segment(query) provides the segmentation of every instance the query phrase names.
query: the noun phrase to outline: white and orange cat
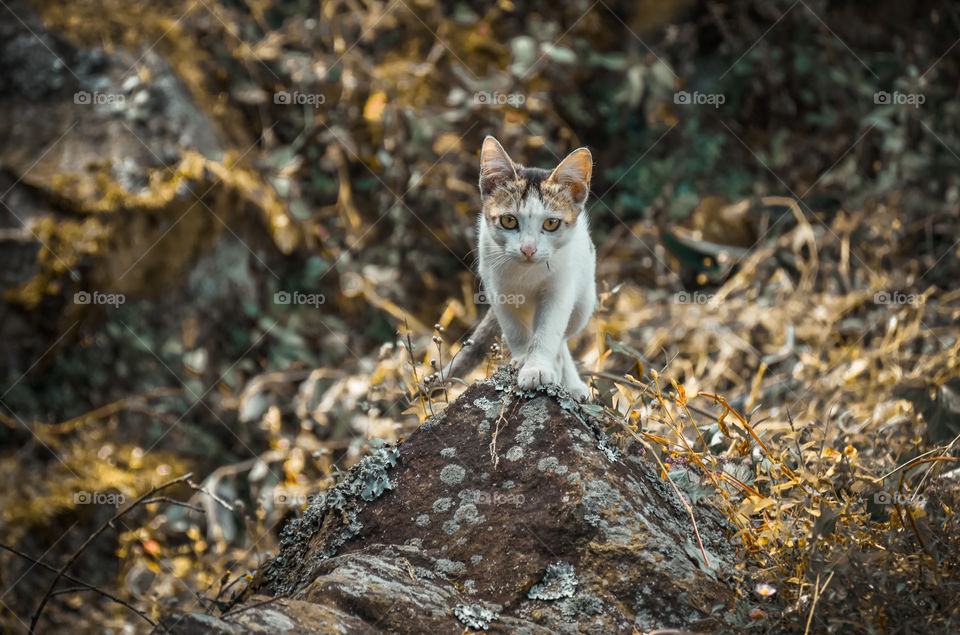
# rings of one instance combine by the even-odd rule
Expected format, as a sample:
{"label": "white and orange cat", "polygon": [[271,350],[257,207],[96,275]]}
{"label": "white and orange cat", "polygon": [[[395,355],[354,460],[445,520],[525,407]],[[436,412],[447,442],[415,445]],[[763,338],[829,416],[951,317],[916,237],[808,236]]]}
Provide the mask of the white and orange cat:
{"label": "white and orange cat", "polygon": [[481,213],[479,219],[479,272],[485,296],[492,307],[447,372],[448,377],[473,367],[485,354],[499,324],[518,372],[518,386],[524,390],[552,384],[561,386],[580,402],[589,396],[589,388],[581,379],[566,342],[586,326],[596,305],[595,269],[596,256],[584,207],[588,195],[592,169],[592,156],[585,147],[573,151],[552,171],[515,164],[497,140],[488,135],[482,144],[480,172]]}

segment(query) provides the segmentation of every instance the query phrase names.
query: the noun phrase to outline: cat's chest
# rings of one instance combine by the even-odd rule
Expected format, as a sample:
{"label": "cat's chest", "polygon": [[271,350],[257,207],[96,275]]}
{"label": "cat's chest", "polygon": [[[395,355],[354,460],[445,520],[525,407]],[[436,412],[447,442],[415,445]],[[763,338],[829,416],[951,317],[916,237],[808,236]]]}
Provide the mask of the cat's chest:
{"label": "cat's chest", "polygon": [[522,322],[531,323],[537,309],[537,304],[546,291],[546,286],[550,283],[549,270],[544,266],[542,272],[538,270],[538,265],[527,265],[518,263],[518,265],[505,267],[489,280],[484,280],[484,286],[491,291],[490,303],[496,302]]}
{"label": "cat's chest", "polygon": [[510,263],[499,268],[494,272],[490,271],[484,278],[484,283],[504,293],[513,294],[525,294],[529,296],[535,296],[541,294],[545,287],[550,284],[551,278],[549,269],[543,264]]}

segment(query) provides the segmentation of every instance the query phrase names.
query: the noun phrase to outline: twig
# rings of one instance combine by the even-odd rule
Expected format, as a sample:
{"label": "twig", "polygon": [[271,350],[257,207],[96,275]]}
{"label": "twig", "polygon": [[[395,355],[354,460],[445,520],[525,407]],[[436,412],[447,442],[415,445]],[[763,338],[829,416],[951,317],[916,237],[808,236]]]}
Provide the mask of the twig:
{"label": "twig", "polygon": [[947,448],[938,447],[928,451],[904,463],[883,475],[879,477],[878,482],[881,482],[890,476],[908,467],[912,467],[916,461],[936,452],[944,450],[951,446],[947,446]]}
{"label": "twig", "polygon": [[105,405],[63,422],[44,426],[44,430],[57,434],[67,433],[84,423],[107,417],[129,408],[157,417],[156,413],[145,412],[141,405],[145,400],[161,397],[182,395],[183,388],[159,387],[144,393],[121,399]]}
{"label": "twig", "polygon": [[713,399],[724,407],[726,412],[732,414],[757,442],[768,456],[770,456],[770,451],[748,423],[745,418],[738,413],[734,408],[729,405],[725,398],[719,395],[703,392],[699,392],[697,395]]}
{"label": "twig", "polygon": [[613,382],[639,389],[645,390],[649,388],[649,386],[640,382],[630,380],[618,375],[601,371],[584,371],[585,375],[607,379]]}
{"label": "twig", "polygon": [[489,445],[489,449],[494,468],[495,470],[497,468],[499,461],[499,457],[496,448],[497,439],[499,434],[501,420],[504,424],[508,424],[508,422],[504,416],[504,412],[508,402],[509,397],[505,396],[503,404],[497,420],[495,429],[492,435],[491,441]]}
{"label": "twig", "polygon": [[[904,468],[912,467],[916,465],[938,461],[960,461],[960,458],[943,456],[935,457],[917,458],[907,463]],[[906,511],[911,527],[922,549],[926,551],[927,547],[920,533],[913,514],[908,505]],[[903,493],[904,476],[906,476],[908,469],[902,469],[899,479],[897,491],[898,495]],[[896,500],[893,501],[898,513],[901,512],[900,503]]]}
{"label": "twig", "polygon": [[[794,436],[794,440],[798,454],[798,458],[799,466],[804,466],[803,453],[799,441],[798,437]],[[791,413],[789,411],[789,407],[786,410],[788,421],[792,431],[796,434],[796,428],[795,428]]]}
{"label": "twig", "polygon": [[690,517],[696,538],[707,569],[711,568],[709,560],[701,539],[696,521],[694,515],[692,507],[687,503],[676,484],[670,476],[668,471],[658,456],[653,447],[641,441],[646,446],[650,453],[656,460],[667,479],[671,485],[679,501],[687,511]]}
{"label": "twig", "polygon": [[414,380],[414,386],[417,390],[425,416],[429,408],[430,417],[434,415],[432,400],[429,397],[429,395],[425,395],[426,391],[425,387],[421,382],[417,373],[416,366],[416,360],[413,352],[414,348],[406,318],[405,316],[404,321],[405,340],[401,338],[410,358],[411,368]]}
{"label": "twig", "polygon": [[[127,602],[95,586],[85,582],[69,574],[64,573],[63,578],[84,588],[92,591],[110,600],[127,608],[155,627],[158,625],[143,612]],[[0,548],[8,551],[34,564],[52,572],[57,572],[56,568],[42,560],[36,559],[13,547],[0,543]]]}
{"label": "twig", "polygon": [[0,411],[0,423],[2,423],[11,429],[15,430],[19,427],[18,423],[12,418]]}
{"label": "twig", "polygon": [[820,574],[818,573],[814,591],[814,595],[804,634],[805,635],[809,634],[811,624],[817,602],[821,593],[824,591],[834,575],[835,571],[831,571],[831,572],[827,579],[824,583],[823,587],[819,587]]}
{"label": "twig", "polygon": [[158,503],[166,503],[188,509],[200,513],[204,513],[205,509],[165,496],[158,496],[143,501],[142,504],[146,505]]}
{"label": "twig", "polygon": [[43,610],[57,583],[67,570],[93,541],[117,520],[147,499],[151,497],[158,492],[172,486],[189,480],[193,473],[186,474],[171,480],[152,489],[138,498],[125,508],[117,512],[84,541],[78,549],[70,556],[65,564],[57,570],[56,574],[50,583],[32,617],[29,630],[31,634],[36,632],[36,627]]}
{"label": "twig", "polygon": [[192,481],[187,481],[187,485],[196,491],[210,497],[214,501],[220,505],[226,510],[233,513],[235,510],[234,506],[229,503],[206,488]]}
{"label": "twig", "polygon": [[900,476],[898,483],[898,489],[902,488],[904,477],[908,468],[925,463],[937,461],[960,461],[960,458],[956,457],[938,456],[937,457],[917,458],[909,462],[897,470],[904,468]]}
{"label": "twig", "polygon": [[[209,614],[213,607],[220,603],[220,598],[235,584],[240,580],[245,578],[247,575],[246,571],[236,577],[234,580],[225,585],[221,582],[221,587],[218,591],[212,602],[205,612]],[[226,577],[222,579],[225,581]]]}
{"label": "twig", "polygon": [[443,372],[442,347],[443,342],[442,338],[443,328],[437,323],[434,327],[438,334],[432,339],[436,345],[438,357],[437,364],[439,369],[438,373],[444,396],[446,403],[449,404],[449,395],[447,391],[445,379]]}

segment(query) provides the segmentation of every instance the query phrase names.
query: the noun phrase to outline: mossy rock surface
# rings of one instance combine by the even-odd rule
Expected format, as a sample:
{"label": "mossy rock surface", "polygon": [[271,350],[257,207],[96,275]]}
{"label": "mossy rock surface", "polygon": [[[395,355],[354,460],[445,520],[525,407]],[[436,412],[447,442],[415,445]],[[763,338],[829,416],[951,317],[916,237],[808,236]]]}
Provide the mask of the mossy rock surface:
{"label": "mossy rock surface", "polygon": [[[665,628],[715,629],[722,626],[710,617],[714,606],[732,607],[733,590],[722,581],[735,560],[726,525],[714,509],[699,505],[693,508],[710,567],[704,565],[688,513],[650,463],[640,456],[627,456],[608,445],[602,433],[566,395],[513,393],[513,372],[504,368],[491,378],[474,385],[442,413],[427,421],[398,448],[385,448],[352,469],[340,483],[284,530],[280,554],[260,569],[233,617],[222,618],[228,623],[253,630],[278,611],[304,632],[373,631],[404,632],[454,632],[467,628],[497,632],[629,632]],[[179,615],[167,621],[183,632],[209,627],[208,619]],[[344,621],[310,622],[317,610],[350,617]],[[380,483],[373,498],[369,485]],[[255,604],[276,597],[260,609]]]}

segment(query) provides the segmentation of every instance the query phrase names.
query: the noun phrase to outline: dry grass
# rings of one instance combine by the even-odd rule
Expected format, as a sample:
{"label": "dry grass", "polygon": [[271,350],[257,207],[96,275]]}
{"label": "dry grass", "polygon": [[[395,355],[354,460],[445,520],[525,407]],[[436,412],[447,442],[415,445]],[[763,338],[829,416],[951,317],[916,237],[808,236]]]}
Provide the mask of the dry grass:
{"label": "dry grass", "polygon": [[[960,590],[958,523],[960,454],[954,410],[931,422],[931,414],[950,407],[941,387],[958,374],[960,346],[956,324],[960,309],[960,292],[940,293],[922,282],[924,254],[903,253],[897,209],[880,205],[868,211],[837,215],[827,224],[802,219],[777,240],[755,249],[724,284],[714,290],[676,294],[670,287],[651,289],[628,283],[603,298],[605,304],[579,347],[592,373],[597,404],[588,407],[628,452],[633,445],[657,463],[688,503],[706,502],[723,508],[731,522],[730,540],[741,548],[744,560],[725,574],[742,592],[740,605],[725,617],[735,629],[750,626],[772,631],[948,631],[960,620],[951,598]],[[431,347],[404,375],[412,389],[432,383],[427,368],[438,352]],[[444,407],[423,397],[413,407],[424,417]]]}

